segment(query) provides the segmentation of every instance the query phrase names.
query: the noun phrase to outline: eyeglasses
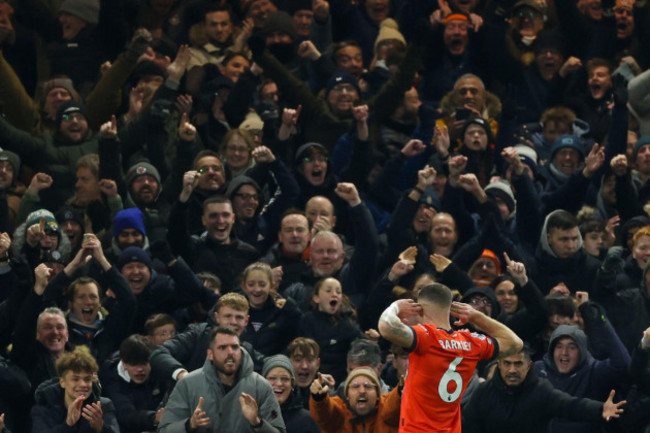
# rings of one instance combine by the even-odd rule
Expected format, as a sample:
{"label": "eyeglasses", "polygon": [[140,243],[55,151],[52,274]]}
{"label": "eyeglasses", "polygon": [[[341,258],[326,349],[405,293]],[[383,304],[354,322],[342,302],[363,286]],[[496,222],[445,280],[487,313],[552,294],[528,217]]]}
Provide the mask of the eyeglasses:
{"label": "eyeglasses", "polygon": [[266,378],[269,383],[279,382],[283,384],[287,384],[291,382],[291,378],[288,376],[270,376]]}
{"label": "eyeglasses", "polygon": [[81,121],[85,120],[85,116],[83,114],[79,113],[72,113],[70,114],[63,114],[62,117],[63,120],[70,121],[74,120]]}
{"label": "eyeglasses", "polygon": [[523,10],[517,13],[517,17],[521,19],[529,18],[530,19],[534,19],[540,16],[540,14],[534,11],[530,10],[527,11]]}
{"label": "eyeglasses", "polygon": [[316,155],[318,156],[312,157],[313,158],[307,157],[303,158],[304,163],[317,162],[323,163],[328,161],[328,157],[320,155]]}
{"label": "eyeglasses", "polygon": [[473,297],[469,302],[470,305],[476,305],[474,306],[485,305],[489,305],[490,303],[489,299],[488,298],[480,297]]}
{"label": "eyeglasses", "polygon": [[233,195],[245,201],[250,200],[259,201],[259,196],[256,194],[238,193],[236,193]]}
{"label": "eyeglasses", "polygon": [[352,389],[357,390],[363,386],[366,389],[373,389],[377,388],[377,385],[369,382],[359,383],[360,382],[355,382],[351,384],[350,383],[349,388]]}
{"label": "eyeglasses", "polygon": [[198,172],[201,174],[202,174],[211,170],[215,172],[219,172],[223,171],[222,167],[217,165],[213,165],[209,166],[203,166],[199,168]]}
{"label": "eyeglasses", "polygon": [[354,85],[350,84],[338,84],[334,86],[333,86],[331,90],[337,92],[341,92],[346,91],[349,93],[356,92],[356,88]]}

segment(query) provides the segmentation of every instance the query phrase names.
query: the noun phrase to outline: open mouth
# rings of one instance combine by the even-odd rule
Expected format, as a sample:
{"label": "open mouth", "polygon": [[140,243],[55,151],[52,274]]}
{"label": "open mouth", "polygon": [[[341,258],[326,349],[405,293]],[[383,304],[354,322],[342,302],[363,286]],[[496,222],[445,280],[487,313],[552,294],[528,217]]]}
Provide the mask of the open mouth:
{"label": "open mouth", "polygon": [[61,343],[62,341],[63,340],[59,337],[55,337],[48,340],[49,345],[57,345]]}
{"label": "open mouth", "polygon": [[225,236],[227,232],[227,227],[216,227],[214,230],[215,235],[218,236]]}
{"label": "open mouth", "polygon": [[296,374],[297,380],[297,381],[301,383],[305,383],[309,381],[309,373],[307,372],[299,372]]}
{"label": "open mouth", "polygon": [[461,49],[463,45],[463,40],[459,38],[452,38],[449,43],[449,47],[450,51],[457,51]]}
{"label": "open mouth", "polygon": [[82,319],[85,321],[92,320],[94,315],[94,309],[91,308],[81,309],[82,317]]}

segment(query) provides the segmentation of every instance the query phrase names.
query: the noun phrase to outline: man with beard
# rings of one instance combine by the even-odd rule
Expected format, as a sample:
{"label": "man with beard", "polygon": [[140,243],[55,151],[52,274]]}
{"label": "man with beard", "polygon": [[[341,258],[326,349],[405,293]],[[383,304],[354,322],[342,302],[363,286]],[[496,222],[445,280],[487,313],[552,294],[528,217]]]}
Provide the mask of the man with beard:
{"label": "man with beard", "polygon": [[401,386],[396,387],[389,393],[381,394],[381,386],[376,374],[371,368],[362,367],[352,370],[345,381],[344,390],[345,399],[338,396],[330,397],[328,392],[333,383],[328,383],[320,372],[311,385],[310,413],[323,432],[338,432],[345,433],[359,431],[370,433],[377,432],[397,432],[399,425],[399,409],[401,401]]}
{"label": "man with beard", "polygon": [[21,157],[22,163],[30,166],[37,172],[49,173],[54,180],[52,188],[42,198],[44,207],[54,209],[71,196],[74,186],[74,176],[77,171],[77,162],[80,157],[87,154],[96,153],[98,148],[97,141],[89,128],[85,107],[73,101],[63,102],[57,111],[56,124],[56,130],[54,134],[45,133],[39,137],[33,136],[10,125],[4,118],[0,119],[0,139],[3,149],[13,151]]}
{"label": "man with beard", "polygon": [[574,397],[569,394],[555,388],[547,381],[541,379],[530,369],[533,364],[528,351],[524,350],[520,353],[498,360],[498,373],[490,380],[480,384],[463,410],[462,415],[463,432],[473,433],[478,432],[490,433],[515,431],[538,432],[546,432],[551,419],[556,417],[574,421],[585,421],[598,422],[601,418],[608,421],[612,418],[618,418],[625,402],[613,403],[614,390],[605,403],[590,399]]}
{"label": "man with beard", "polygon": [[269,14],[265,20],[262,31],[265,39],[266,48],[291,71],[295,73],[298,67],[297,44],[298,35],[290,15],[283,11],[277,11]]}
{"label": "man with beard", "polygon": [[151,233],[156,229],[164,229],[168,221],[170,209],[170,204],[162,195],[163,187],[160,174],[156,167],[145,161],[141,161],[130,167],[125,176],[124,180],[128,191],[127,202],[127,207],[132,206],[131,202],[143,212],[145,228]]}
{"label": "man with beard", "polygon": [[212,329],[210,346],[207,350],[207,357],[203,367],[189,374],[177,383],[169,399],[159,426],[160,433],[179,433],[208,427],[211,431],[237,432],[241,431],[270,432],[280,433],[286,431],[278,402],[269,383],[261,376],[253,371],[253,363],[249,354],[241,348],[239,338],[235,330],[220,326]]}

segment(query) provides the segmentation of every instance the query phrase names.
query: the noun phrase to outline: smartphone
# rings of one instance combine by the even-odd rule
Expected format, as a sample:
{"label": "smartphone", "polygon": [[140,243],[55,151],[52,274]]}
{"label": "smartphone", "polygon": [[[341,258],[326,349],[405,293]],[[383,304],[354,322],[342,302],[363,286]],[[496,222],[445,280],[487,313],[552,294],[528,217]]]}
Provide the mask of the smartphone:
{"label": "smartphone", "polygon": [[465,108],[460,108],[456,110],[456,112],[455,116],[456,120],[466,120],[469,118],[470,114],[470,110]]}

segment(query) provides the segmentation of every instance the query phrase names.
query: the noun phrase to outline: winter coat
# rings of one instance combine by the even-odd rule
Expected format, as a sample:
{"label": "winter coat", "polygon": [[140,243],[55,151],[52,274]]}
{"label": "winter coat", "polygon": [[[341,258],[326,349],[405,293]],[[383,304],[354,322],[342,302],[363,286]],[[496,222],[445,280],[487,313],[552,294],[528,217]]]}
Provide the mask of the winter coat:
{"label": "winter coat", "polygon": [[119,354],[117,352],[114,357],[108,360],[100,372],[100,377],[103,388],[103,393],[113,401],[116,411],[116,416],[120,426],[121,433],[139,433],[143,431],[155,431],[154,420],[156,412],[161,406],[166,390],[164,385],[155,381],[150,377],[145,383],[139,384],[133,383],[123,369]]}
{"label": "winter coat", "polygon": [[286,426],[287,433],[320,433],[320,429],[312,417],[309,411],[303,407],[302,401],[296,390],[294,389],[285,402],[281,406],[282,416]]}
{"label": "winter coat", "polygon": [[529,371],[523,382],[517,386],[507,386],[498,370],[492,379],[479,385],[468,404],[464,408],[462,412],[462,421],[463,433],[513,433],[517,432],[538,433],[546,433],[549,422],[555,417],[575,421],[589,421],[596,422],[600,421],[603,404],[597,401],[575,397],[554,388],[552,384],[546,380],[539,378],[533,371]]}
{"label": "winter coat", "polygon": [[[249,310],[250,318],[246,327],[240,338],[249,342],[257,350],[267,356],[271,356],[275,354],[283,352],[290,342],[297,336],[296,329],[296,325],[300,322],[301,314],[294,300],[288,299],[282,309],[275,305],[275,301],[270,295],[265,304],[261,310],[256,310],[252,308]],[[260,325],[259,329],[256,330],[253,322],[259,321],[258,317],[263,317],[264,321]]]}
{"label": "winter coat", "polygon": [[[577,326],[561,325],[552,333],[548,351],[544,356],[542,360],[535,363],[533,369],[540,377],[548,379],[555,388],[568,393],[573,396],[589,398],[600,401],[605,401],[608,396],[610,390],[617,386],[624,377],[630,364],[630,357],[627,351],[618,338],[610,324],[603,318],[599,308],[592,303],[587,303],[582,306],[580,310],[585,322],[585,326],[589,333],[591,346],[602,354],[602,360],[596,360],[587,349],[588,342],[586,335]],[[580,358],[575,368],[570,373],[560,373],[554,363],[553,356],[554,348],[558,341],[565,337],[571,337],[579,348]],[[573,433],[597,431],[598,427],[591,423],[579,423],[557,420],[553,420],[549,431],[555,433]]]}
{"label": "winter coat", "polygon": [[206,232],[199,236],[190,236],[187,223],[187,215],[190,202],[186,203],[176,202],[172,209],[168,234],[168,240],[174,254],[182,256],[194,272],[206,271],[213,272],[222,280],[222,294],[232,291],[236,285],[237,280],[244,269],[258,258],[258,252],[253,246],[232,237],[229,244],[221,244],[210,239]]}
{"label": "winter coat", "polygon": [[[67,409],[64,403],[64,390],[60,387],[58,379],[55,378],[50,381],[44,383],[36,390],[35,395],[36,405],[31,409],[32,429],[32,433],[66,433],[70,432],[81,433],[97,433],[83,416],[80,416],[79,420],[74,426],[70,427],[66,425]],[[120,431],[117,420],[115,416],[115,407],[110,399],[98,396],[95,389],[84,403],[85,405],[100,401],[103,414],[104,425],[101,433],[119,433]]]}
{"label": "winter coat", "polygon": [[249,394],[256,400],[259,408],[259,416],[263,423],[262,427],[256,431],[264,433],[282,433],[286,431],[279,406],[269,382],[263,377],[253,371],[253,361],[246,351],[242,349],[241,356],[241,364],[233,387],[227,391],[219,378],[216,370],[211,361],[207,358],[202,368],[189,374],[177,383],[166,405],[164,414],[159,425],[159,433],[186,433],[186,421],[192,416],[200,397],[204,398],[203,409],[211,421],[210,427],[198,429],[199,432],[219,432],[246,433],[252,431],[251,426],[242,413],[239,398],[242,392]]}
{"label": "winter coat", "polygon": [[325,394],[323,400],[316,400],[313,395],[310,399],[310,412],[313,418],[320,427],[323,433],[398,433],[401,397],[398,387],[390,392],[381,395],[377,405],[377,409],[364,417],[358,416],[351,411],[346,401],[339,396],[333,397]]}
{"label": "winter coat", "polygon": [[76,144],[67,143],[50,134],[46,133],[40,137],[36,137],[11,125],[4,119],[0,118],[0,140],[4,149],[17,153],[21,158],[23,164],[28,165],[36,172],[45,172],[52,176],[54,182],[52,186],[42,198],[44,206],[48,208],[57,209],[62,203],[73,195],[77,169],[76,165],[79,158],[87,154],[97,153],[98,143],[89,130],[84,140]]}
{"label": "winter coat", "polygon": [[[101,322],[93,328],[87,327],[76,321],[70,312],[66,315],[69,333],[69,341],[73,346],[82,345],[88,346],[91,353],[100,365],[112,353],[116,350],[124,339],[129,335],[133,319],[137,306],[136,300],[125,278],[117,271],[114,265],[103,273],[110,284],[110,288],[116,296],[116,300],[106,316],[99,315]],[[50,281],[43,295],[43,299],[46,304],[52,304],[60,298],[64,290],[75,279],[61,272]]]}
{"label": "winter coat", "polygon": [[299,335],[313,339],[320,345],[320,361],[321,359],[320,371],[333,375],[337,383],[343,382],[346,376],[346,361],[347,353],[353,340],[364,336],[355,320],[346,315],[338,314],[334,316],[324,312],[318,311],[309,311],[304,315],[300,325]]}
{"label": "winter coat", "polygon": [[582,247],[582,238],[579,236],[578,249],[574,254],[567,258],[557,258],[548,242],[547,231],[548,220],[552,213],[546,217],[539,239],[539,245],[532,261],[526,266],[529,271],[529,278],[535,281],[542,293],[546,294],[556,285],[561,282],[565,283],[572,293],[579,291],[591,292],[600,263],[597,259],[585,253]]}

